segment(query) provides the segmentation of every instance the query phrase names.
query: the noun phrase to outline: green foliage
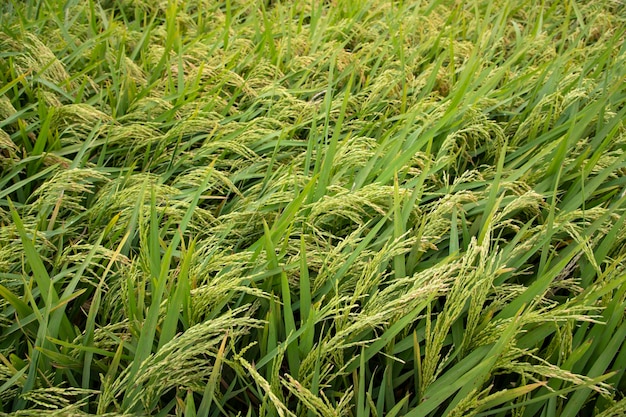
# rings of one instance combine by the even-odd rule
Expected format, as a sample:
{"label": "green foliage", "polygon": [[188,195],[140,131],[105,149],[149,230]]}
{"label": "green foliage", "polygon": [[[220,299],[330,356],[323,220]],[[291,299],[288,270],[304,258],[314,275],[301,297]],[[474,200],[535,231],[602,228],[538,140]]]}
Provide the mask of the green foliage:
{"label": "green foliage", "polygon": [[620,416],[626,411],[626,105],[626,8],[614,0],[536,2],[499,0],[396,2],[381,1],[105,0],[1,1],[0,6],[0,415],[351,416]]}

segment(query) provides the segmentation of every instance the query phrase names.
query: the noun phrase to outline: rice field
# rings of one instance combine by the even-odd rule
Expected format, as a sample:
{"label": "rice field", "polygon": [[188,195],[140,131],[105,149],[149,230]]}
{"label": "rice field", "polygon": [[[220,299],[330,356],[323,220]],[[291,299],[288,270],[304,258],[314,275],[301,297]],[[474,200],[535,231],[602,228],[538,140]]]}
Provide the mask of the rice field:
{"label": "rice field", "polygon": [[248,0],[5,0],[0,3],[0,414],[20,416],[105,416],[498,417],[617,417],[626,415],[626,4],[621,0],[415,0],[254,1]]}

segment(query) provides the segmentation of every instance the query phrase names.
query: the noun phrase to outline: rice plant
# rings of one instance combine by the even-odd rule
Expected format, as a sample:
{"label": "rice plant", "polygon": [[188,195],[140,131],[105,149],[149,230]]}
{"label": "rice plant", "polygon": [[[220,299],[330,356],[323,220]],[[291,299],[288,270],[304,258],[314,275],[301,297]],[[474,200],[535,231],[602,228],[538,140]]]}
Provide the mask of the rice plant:
{"label": "rice plant", "polygon": [[0,4],[0,414],[27,416],[334,416],[619,417],[626,412],[626,8],[622,1],[438,0],[392,2],[379,0],[302,1],[114,0],[8,0]]}

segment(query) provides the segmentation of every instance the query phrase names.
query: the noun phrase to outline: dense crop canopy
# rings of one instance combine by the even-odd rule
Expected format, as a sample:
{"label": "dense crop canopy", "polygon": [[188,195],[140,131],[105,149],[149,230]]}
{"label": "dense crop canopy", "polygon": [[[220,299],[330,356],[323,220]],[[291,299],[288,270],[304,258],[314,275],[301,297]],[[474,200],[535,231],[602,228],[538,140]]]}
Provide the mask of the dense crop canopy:
{"label": "dense crop canopy", "polygon": [[180,0],[4,0],[0,2],[0,411],[18,415],[363,416],[616,416],[626,414],[626,105],[626,6],[618,0],[324,1]]}

